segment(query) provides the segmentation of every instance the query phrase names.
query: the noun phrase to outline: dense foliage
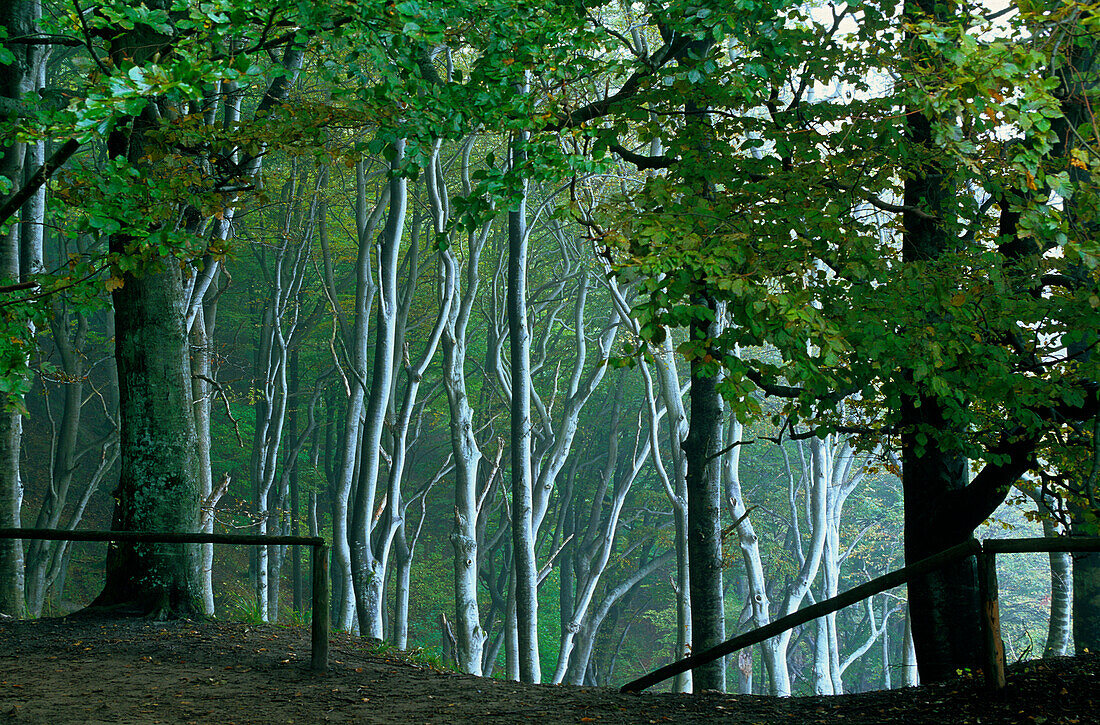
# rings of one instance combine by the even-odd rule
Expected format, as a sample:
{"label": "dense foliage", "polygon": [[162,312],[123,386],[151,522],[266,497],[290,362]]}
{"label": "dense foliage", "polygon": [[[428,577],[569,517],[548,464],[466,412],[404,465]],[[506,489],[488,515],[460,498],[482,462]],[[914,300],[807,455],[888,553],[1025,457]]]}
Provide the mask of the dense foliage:
{"label": "dense foliage", "polygon": [[[437,647],[463,671],[549,681],[613,683],[974,535],[1016,486],[1047,531],[1095,532],[1098,489],[1096,330],[1100,329],[1100,251],[1096,236],[1095,13],[1084,3],[1015,3],[1000,10],[928,0],[813,5],[774,1],[656,3],[494,0],[311,3],[274,0],[103,2],[84,8],[42,0],[17,0],[0,12],[0,236],[0,388],[10,403],[0,434],[3,525],[51,526],[316,532],[333,541],[335,624],[405,645]],[[910,623],[926,679],[971,664],[973,571],[951,571],[906,593],[891,593],[765,644],[735,663],[741,691],[836,693],[913,681]],[[235,607],[271,621],[306,602],[297,553],[269,546],[247,561],[224,552],[112,550],[101,605],[133,605],[162,616]],[[68,546],[0,550],[0,609],[38,614],[66,579]],[[957,610],[954,651],[941,657],[924,613]],[[1100,567],[1079,564],[1080,602],[1100,596]],[[1053,577],[1052,609],[1069,607],[1065,582]],[[1079,613],[1078,647],[1100,631]],[[1052,579],[1029,566],[1026,589]]]}

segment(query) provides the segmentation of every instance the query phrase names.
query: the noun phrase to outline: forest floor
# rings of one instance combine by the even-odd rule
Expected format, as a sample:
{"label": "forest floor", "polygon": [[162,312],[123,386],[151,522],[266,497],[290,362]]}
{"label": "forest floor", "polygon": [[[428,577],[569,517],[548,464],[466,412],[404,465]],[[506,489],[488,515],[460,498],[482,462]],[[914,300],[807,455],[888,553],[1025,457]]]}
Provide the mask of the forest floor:
{"label": "forest floor", "polygon": [[72,618],[28,621],[0,620],[0,722],[63,725],[73,723],[214,723],[222,725],[341,722],[372,723],[596,723],[844,723],[852,725],[887,723],[1100,723],[1100,655],[1032,662],[1011,671],[1005,693],[991,694],[974,677],[934,686],[830,697],[771,698],[762,696],[623,694],[611,689],[521,684],[444,672],[359,638],[333,634],[331,670],[322,674],[309,672],[309,629],[198,621],[113,620]]}

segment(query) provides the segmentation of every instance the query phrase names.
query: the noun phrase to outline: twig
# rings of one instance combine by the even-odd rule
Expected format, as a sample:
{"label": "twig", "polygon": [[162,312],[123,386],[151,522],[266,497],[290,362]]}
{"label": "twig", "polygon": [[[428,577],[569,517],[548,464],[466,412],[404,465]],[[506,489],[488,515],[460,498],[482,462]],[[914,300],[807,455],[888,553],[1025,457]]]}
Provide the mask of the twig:
{"label": "twig", "polygon": [[208,383],[213,386],[214,390],[222,399],[227,416],[234,425],[234,430],[240,446],[242,449],[245,445],[242,437],[237,419],[232,415],[227,395],[225,389],[215,380],[207,376],[199,374],[193,374],[192,377]]}

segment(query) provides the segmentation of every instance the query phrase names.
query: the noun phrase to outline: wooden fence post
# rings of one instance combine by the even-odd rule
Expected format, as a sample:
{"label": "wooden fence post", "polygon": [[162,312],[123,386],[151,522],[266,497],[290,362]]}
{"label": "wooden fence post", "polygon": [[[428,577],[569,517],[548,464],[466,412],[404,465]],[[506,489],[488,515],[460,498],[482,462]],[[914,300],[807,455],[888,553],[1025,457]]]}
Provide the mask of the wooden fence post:
{"label": "wooden fence post", "polygon": [[983,665],[987,687],[992,690],[1002,690],[1005,686],[1005,656],[1000,624],[998,594],[998,583],[996,565],[996,556],[994,552],[983,549],[976,557],[981,603],[981,614],[984,640],[983,655]]}
{"label": "wooden fence post", "polygon": [[311,652],[312,656],[311,667],[314,671],[325,671],[328,667],[330,618],[329,601],[329,549],[327,545],[322,544],[313,546],[311,559],[312,573],[312,635]]}

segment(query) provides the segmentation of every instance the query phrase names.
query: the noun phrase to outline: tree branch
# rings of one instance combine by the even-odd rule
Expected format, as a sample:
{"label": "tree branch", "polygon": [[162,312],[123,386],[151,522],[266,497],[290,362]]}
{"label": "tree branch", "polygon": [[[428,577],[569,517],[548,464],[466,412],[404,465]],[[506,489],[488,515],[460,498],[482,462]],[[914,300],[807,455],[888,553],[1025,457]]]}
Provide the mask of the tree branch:
{"label": "tree branch", "polygon": [[0,224],[4,223],[16,213],[35,193],[75,152],[81,144],[74,139],[69,139],[66,143],[55,151],[51,156],[33,175],[20,190],[11,195],[0,207]]}

